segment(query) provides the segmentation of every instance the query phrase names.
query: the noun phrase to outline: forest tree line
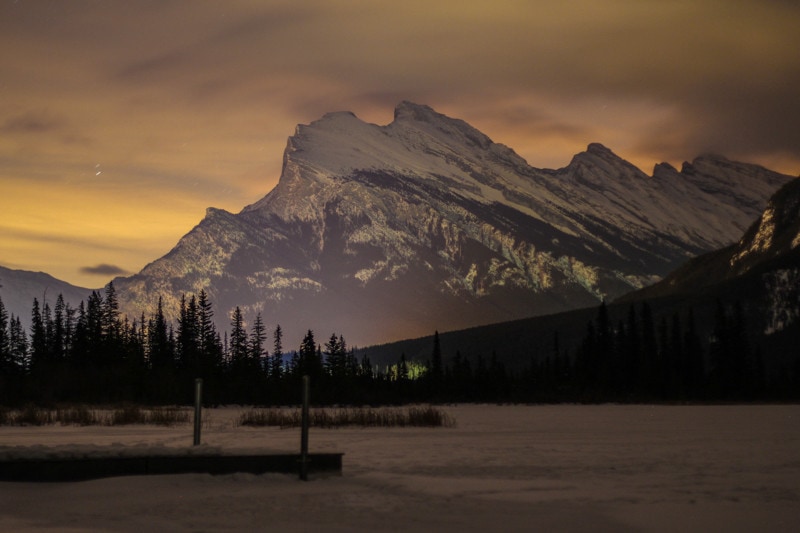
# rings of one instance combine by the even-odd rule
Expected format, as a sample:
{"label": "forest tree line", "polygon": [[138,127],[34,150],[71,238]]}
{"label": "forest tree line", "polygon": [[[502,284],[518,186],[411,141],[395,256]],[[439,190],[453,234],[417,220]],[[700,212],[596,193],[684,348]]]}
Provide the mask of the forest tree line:
{"label": "forest tree line", "polygon": [[375,368],[365,354],[359,360],[342,335],[332,334],[321,344],[309,329],[297,349],[284,350],[281,326],[268,331],[259,313],[248,329],[238,306],[232,313],[229,330],[220,333],[215,325],[213,305],[205,292],[182,298],[176,325],[165,319],[160,299],[154,314],[131,320],[121,315],[113,282],[102,293],[97,291],[74,309],[59,295],[53,307],[33,299],[30,330],[23,329],[20,318],[7,313],[0,298],[0,405],[79,403],[106,404],[133,402],[149,404],[191,404],[194,378],[203,378],[206,404],[296,405],[303,374],[311,376],[315,404],[391,404],[421,402],[538,402],[748,401],[763,399],[797,399],[800,388],[798,364],[778,382],[767,380],[760,355],[749,343],[740,305],[727,309],[719,303],[712,338],[704,343],[695,327],[692,311],[656,322],[647,303],[629,309],[627,319],[612,325],[604,302],[599,306],[595,320],[588,323],[585,336],[574,355],[561,350],[557,331],[553,335],[551,353],[534,355],[525,369],[510,373],[496,353],[471,359],[457,352],[445,358],[436,332],[428,360],[411,362],[401,353],[395,364]]}
{"label": "forest tree line", "polygon": [[19,317],[9,316],[0,298],[0,404],[11,405],[28,403],[49,404],[68,402],[105,403],[136,402],[151,404],[191,404],[195,378],[204,379],[204,400],[208,403],[277,404],[296,403],[301,375],[308,374],[317,380],[318,401],[326,400],[329,386],[348,384],[372,374],[368,359],[356,362],[343,337],[334,334],[323,346],[317,344],[310,329],[298,349],[284,354],[281,325],[268,333],[259,313],[248,330],[238,306],[232,313],[229,331],[219,332],[214,321],[214,308],[205,291],[181,300],[179,317],[175,326],[164,317],[161,298],[153,315],[132,320],[121,315],[113,282],[102,293],[95,291],[75,309],[59,295],[53,308],[33,299],[30,331],[25,331]]}

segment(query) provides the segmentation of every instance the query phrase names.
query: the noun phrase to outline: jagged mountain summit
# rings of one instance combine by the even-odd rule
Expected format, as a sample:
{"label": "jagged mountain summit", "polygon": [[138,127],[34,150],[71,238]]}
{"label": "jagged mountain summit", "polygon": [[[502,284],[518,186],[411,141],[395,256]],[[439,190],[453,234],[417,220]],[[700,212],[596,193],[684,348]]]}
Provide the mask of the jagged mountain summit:
{"label": "jagged mountain summit", "polygon": [[216,306],[219,322],[226,326],[228,310],[238,305],[249,317],[260,311],[266,323],[280,323],[286,331],[340,332],[362,344],[589,306],[656,281],[688,258],[734,242],[763,209],[769,196],[791,177],[716,156],[701,156],[678,171],[667,164],[657,165],[652,178],[599,144],[592,144],[561,170],[539,169],[461,120],[446,117],[426,106],[403,102],[396,108],[393,122],[385,126],[365,123],[349,112],[331,113],[308,125],[299,125],[285,149],[283,170],[278,184],[266,197],[234,214],[215,208],[167,254],[132,277],[115,280],[122,309],[136,313],[152,310],[161,295],[167,312],[176,316],[180,295],[205,289]]}

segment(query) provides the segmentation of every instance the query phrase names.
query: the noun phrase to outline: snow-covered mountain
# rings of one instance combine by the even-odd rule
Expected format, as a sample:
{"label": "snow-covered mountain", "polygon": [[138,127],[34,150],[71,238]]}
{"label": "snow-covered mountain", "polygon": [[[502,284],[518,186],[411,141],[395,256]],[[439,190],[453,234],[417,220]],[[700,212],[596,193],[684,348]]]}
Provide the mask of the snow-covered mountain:
{"label": "snow-covered mountain", "polygon": [[249,317],[260,311],[266,323],[280,323],[285,331],[299,334],[310,328],[325,334],[335,331],[364,344],[593,305],[656,281],[691,256],[733,243],[762,211],[770,195],[791,177],[707,154],[678,170],[666,164],[657,165],[651,178],[601,145],[593,143],[561,170],[532,168],[510,148],[496,143],[463,121],[446,117],[425,106],[404,102],[396,108],[394,121],[384,127],[363,122],[348,112],[331,113],[308,125],[300,125],[288,141],[280,182],[267,196],[236,214],[210,208],[204,220],[180,240],[173,250],[132,277],[114,280],[122,309],[135,314],[154,309],[158,296],[163,296],[166,313],[177,314],[180,295],[205,289],[216,306],[218,322],[227,326],[229,310],[238,304]]}

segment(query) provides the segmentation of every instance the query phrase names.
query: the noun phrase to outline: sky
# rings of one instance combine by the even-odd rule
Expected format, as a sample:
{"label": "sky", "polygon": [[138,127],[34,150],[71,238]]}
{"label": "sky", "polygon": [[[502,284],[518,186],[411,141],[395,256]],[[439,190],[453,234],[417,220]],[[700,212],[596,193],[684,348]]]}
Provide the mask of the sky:
{"label": "sky", "polygon": [[176,1],[0,0],[0,266],[44,272],[79,286],[100,288],[115,276],[135,273],[167,252],[204,217],[207,206],[237,212],[270,192],[280,176],[283,150],[296,125],[308,123],[331,111],[350,110],[367,123],[390,124],[396,104],[407,99],[468,122],[496,141],[508,145],[536,168],[561,168],[590,143],[599,141],[649,174],[657,162],[681,163],[708,151],[796,176],[800,171],[800,5],[792,0],[492,0],[381,1],[277,0]]}

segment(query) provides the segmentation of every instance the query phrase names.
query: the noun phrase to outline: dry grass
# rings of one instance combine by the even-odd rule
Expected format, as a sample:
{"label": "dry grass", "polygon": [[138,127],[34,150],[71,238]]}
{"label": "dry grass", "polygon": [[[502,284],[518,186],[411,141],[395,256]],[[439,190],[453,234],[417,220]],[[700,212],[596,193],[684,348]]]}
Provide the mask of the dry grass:
{"label": "dry grass", "polygon": [[164,426],[171,426],[190,422],[189,410],[172,407],[166,407],[144,408],[134,405],[128,405],[113,411],[109,425],[115,426],[120,425],[140,424]]}
{"label": "dry grass", "polygon": [[[311,426],[321,428],[335,428],[351,426],[364,427],[451,427],[455,426],[455,420],[443,410],[430,406],[422,407],[396,408],[347,408],[325,409],[311,409],[309,415]],[[301,410],[261,409],[254,409],[241,414],[238,423],[242,426],[269,426],[285,428],[301,426]]]}
{"label": "dry grass", "polygon": [[[130,404],[112,408],[92,408],[85,405],[74,405],[45,408],[31,405],[18,409],[0,408],[0,425],[11,426],[73,425],[84,426],[154,425],[161,426],[171,426],[189,423],[192,419],[191,409],[175,407],[145,407]],[[317,428],[362,427],[451,427],[455,425],[454,419],[441,409],[429,405],[403,408],[392,407],[370,408],[315,408],[310,411],[310,425]],[[239,416],[238,425],[245,426],[292,428],[301,426],[301,411],[297,409],[252,409]]]}
{"label": "dry grass", "polygon": [[188,423],[190,419],[189,410],[175,407],[165,407],[145,408],[134,405],[127,405],[113,409],[93,409],[83,405],[63,406],[52,409],[43,408],[31,405],[18,409],[0,408],[0,425],[15,426],[69,425],[90,426],[112,426],[136,424],[166,426]]}

